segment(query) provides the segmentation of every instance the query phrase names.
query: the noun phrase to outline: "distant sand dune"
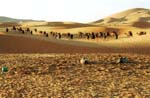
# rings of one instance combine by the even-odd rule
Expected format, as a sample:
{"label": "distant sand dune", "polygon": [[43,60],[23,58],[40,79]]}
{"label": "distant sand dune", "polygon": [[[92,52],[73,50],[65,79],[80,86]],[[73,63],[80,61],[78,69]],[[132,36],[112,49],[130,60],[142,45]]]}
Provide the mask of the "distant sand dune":
{"label": "distant sand dune", "polygon": [[[117,26],[126,25],[131,25],[136,26],[134,27],[139,27],[139,25],[138,26],[132,25],[135,24],[135,23],[138,24],[136,23],[140,24],[140,27],[141,27],[141,24],[148,23],[146,22],[150,21],[150,9],[138,8],[133,8],[135,9],[131,9],[120,12],[107,17],[103,19],[98,20],[90,24],[103,25],[107,25],[105,26],[114,25],[119,25]],[[146,27],[148,28],[149,27],[150,29],[150,26]]]}

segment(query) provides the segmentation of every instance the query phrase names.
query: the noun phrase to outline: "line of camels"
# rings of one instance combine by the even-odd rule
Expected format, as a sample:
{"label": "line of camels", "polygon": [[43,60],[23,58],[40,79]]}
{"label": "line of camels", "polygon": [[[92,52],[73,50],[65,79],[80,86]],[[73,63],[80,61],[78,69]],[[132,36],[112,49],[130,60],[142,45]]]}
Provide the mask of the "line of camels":
{"label": "line of camels", "polygon": [[[22,27],[17,27],[13,26],[10,30],[10,28],[6,28],[6,32],[13,31],[11,30],[16,31],[17,31],[23,34],[30,33],[32,36],[33,32],[35,32],[45,36],[46,37],[52,36],[53,38],[60,39],[65,38],[69,39],[73,39],[78,38],[83,39],[83,38],[88,40],[91,39],[100,39],[98,38],[105,39],[111,38],[118,39],[119,37],[119,33],[115,31],[111,32],[101,32],[95,33],[97,32],[86,33],[82,32],[78,32],[78,34],[73,34],[69,32],[67,33],[62,33],[54,32],[52,31],[48,33],[49,32],[43,31],[39,31],[35,28],[34,30],[30,30],[30,28],[23,29]],[[123,33],[128,37],[133,37],[133,35],[132,31],[128,31],[128,33]],[[146,32],[140,31],[142,32],[136,33],[139,35],[146,35]]]}

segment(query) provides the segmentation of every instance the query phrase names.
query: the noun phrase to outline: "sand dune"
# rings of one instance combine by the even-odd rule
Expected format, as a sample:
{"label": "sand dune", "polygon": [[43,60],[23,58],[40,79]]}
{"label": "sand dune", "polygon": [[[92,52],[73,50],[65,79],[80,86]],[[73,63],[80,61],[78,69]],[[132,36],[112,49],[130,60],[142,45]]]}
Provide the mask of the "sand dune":
{"label": "sand dune", "polygon": [[21,25],[15,22],[4,22],[0,23],[0,28],[10,27],[15,26],[21,26]]}
{"label": "sand dune", "polygon": [[47,22],[25,22],[21,23],[22,27],[27,27],[38,26],[42,26],[47,24]]}
{"label": "sand dune", "polygon": [[91,44],[87,43],[74,41],[69,42],[71,43],[65,44],[65,43],[69,41],[59,41],[57,42],[53,41],[39,40],[32,38],[22,37],[12,36],[4,35],[0,35],[0,53],[133,53],[146,54],[150,54],[150,50],[149,52],[150,47],[149,45],[145,45],[141,46],[141,45],[134,46],[131,44],[133,46],[128,46],[124,47],[120,46],[121,47],[116,47],[115,45],[111,46],[108,46],[111,44],[105,44],[103,45],[99,44],[99,46],[93,47],[95,45],[91,46],[89,45]]}
{"label": "sand dune", "polygon": [[[114,25],[118,25],[116,26],[121,25],[128,25],[138,27],[135,25],[132,24],[139,23],[140,25],[140,22],[143,23],[147,24],[146,23],[148,24],[144,26],[147,28],[150,28],[148,20],[149,22],[150,20],[150,9],[138,8],[134,8],[136,9],[131,9],[115,14],[112,15],[100,20],[98,20],[94,22],[93,23],[93,24],[100,25],[107,25],[105,26]],[[142,26],[141,27],[142,29]]]}

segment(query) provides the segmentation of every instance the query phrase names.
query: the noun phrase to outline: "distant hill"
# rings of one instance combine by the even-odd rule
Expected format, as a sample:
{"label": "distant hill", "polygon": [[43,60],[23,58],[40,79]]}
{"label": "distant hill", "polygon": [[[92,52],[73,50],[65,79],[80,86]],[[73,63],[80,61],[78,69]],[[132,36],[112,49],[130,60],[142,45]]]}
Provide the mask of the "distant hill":
{"label": "distant hill", "polygon": [[39,21],[37,20],[25,19],[16,19],[8,17],[2,16],[0,16],[0,23],[6,22],[10,22],[13,23],[11,22],[15,23],[16,21],[16,23],[23,22],[28,22],[31,21],[29,22],[35,21]]}
{"label": "distant hill", "polygon": [[75,22],[49,22],[48,21],[47,26],[54,27],[64,27],[69,29],[70,28],[74,28],[83,27],[94,26],[90,24],[79,23]]}
{"label": "distant hill", "polygon": [[[24,19],[17,19],[6,17],[0,16],[0,27],[7,27],[15,25],[16,26],[22,25],[35,26],[44,26],[57,27],[72,28],[83,27],[92,26],[94,25],[81,23],[69,22],[48,22],[44,21],[40,20],[42,21],[38,20]],[[22,22],[21,24],[19,23]]]}
{"label": "distant hill", "polygon": [[101,19],[91,23],[91,24],[100,25],[105,25],[103,26],[107,25],[105,26],[110,25],[117,25],[115,26],[120,25],[127,25],[143,28],[150,28],[150,9],[140,8],[133,8],[135,9],[131,9],[115,14],[114,14],[103,19]]}

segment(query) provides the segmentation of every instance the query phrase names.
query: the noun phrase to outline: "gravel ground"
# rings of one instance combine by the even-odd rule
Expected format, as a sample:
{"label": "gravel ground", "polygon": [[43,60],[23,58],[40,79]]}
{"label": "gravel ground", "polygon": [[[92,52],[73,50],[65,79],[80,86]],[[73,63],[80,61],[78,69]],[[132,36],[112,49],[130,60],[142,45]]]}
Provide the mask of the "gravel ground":
{"label": "gravel ground", "polygon": [[[96,54],[91,54],[0,54],[0,69],[3,66],[7,66],[10,70],[6,73],[0,75],[0,98],[150,98],[150,55],[126,54]],[[128,58],[130,62],[125,64],[115,63],[120,56],[124,56]],[[90,60],[90,64],[82,65],[79,61],[81,57],[86,57]]]}

